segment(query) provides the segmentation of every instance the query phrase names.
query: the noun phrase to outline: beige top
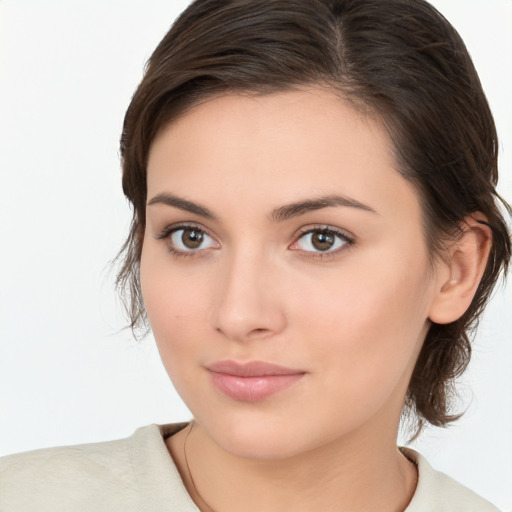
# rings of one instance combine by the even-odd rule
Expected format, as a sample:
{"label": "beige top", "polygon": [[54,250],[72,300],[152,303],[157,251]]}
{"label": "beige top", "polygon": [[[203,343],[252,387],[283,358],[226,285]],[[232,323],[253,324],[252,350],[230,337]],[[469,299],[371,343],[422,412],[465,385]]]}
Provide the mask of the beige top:
{"label": "beige top", "polygon": [[[186,424],[151,425],[137,429],[130,438],[113,441],[39,450],[8,456],[0,459],[0,512],[83,512],[87,511],[102,512],[122,511],[127,512],[195,512],[199,510],[189,496],[164,442],[166,438],[183,428]],[[419,475],[418,485],[412,500],[405,512],[500,512],[495,507],[443,473],[435,471],[421,455],[410,449],[403,449],[409,458],[417,463]]]}

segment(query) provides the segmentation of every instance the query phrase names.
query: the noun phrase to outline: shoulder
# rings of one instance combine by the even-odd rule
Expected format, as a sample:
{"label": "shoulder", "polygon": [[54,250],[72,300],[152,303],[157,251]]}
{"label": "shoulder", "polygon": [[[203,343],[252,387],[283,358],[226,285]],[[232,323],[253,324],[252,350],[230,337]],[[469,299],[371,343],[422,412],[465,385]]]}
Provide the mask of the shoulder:
{"label": "shoulder", "polygon": [[126,440],[44,449],[8,456],[0,459],[0,509],[7,512],[18,510],[63,510],[72,504],[78,508],[85,503],[94,506],[94,496],[104,495],[107,499],[114,494],[119,494],[123,489],[130,493],[134,483],[130,467],[130,463]]}
{"label": "shoulder", "polygon": [[114,441],[44,449],[6,456],[0,459],[0,511],[5,512],[20,512],[37,510],[41,512],[65,510],[82,511],[89,510],[102,511],[121,510],[125,512],[160,509],[151,505],[155,498],[151,488],[158,480],[154,473],[163,472],[167,479],[166,487],[161,491],[170,493],[166,498],[173,499],[173,495],[180,494],[182,484],[162,437],[164,426],[152,425],[138,429],[131,437]]}
{"label": "shoulder", "polygon": [[495,506],[455,480],[443,473],[435,470],[421,454],[409,448],[400,448],[403,453],[418,466],[418,483],[414,496],[405,512],[430,512],[434,510],[438,512],[500,512]]}

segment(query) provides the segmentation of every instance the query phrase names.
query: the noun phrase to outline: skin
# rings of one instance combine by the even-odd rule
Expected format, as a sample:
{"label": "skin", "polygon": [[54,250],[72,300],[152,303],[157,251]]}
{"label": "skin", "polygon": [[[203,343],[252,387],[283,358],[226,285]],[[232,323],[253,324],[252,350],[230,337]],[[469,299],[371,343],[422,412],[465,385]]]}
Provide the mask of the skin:
{"label": "skin", "polygon": [[[415,467],[395,447],[399,420],[408,383],[431,320],[452,305],[454,317],[470,302],[489,240],[469,221],[467,251],[462,240],[452,251],[456,257],[430,262],[421,223],[421,209],[415,188],[398,173],[387,134],[377,121],[362,116],[328,89],[312,88],[254,97],[231,95],[205,101],[159,132],[149,153],[147,222],[141,261],[141,281],[145,305],[164,366],[176,388],[195,417],[195,425],[187,441],[187,457],[195,488],[190,480],[183,452],[187,429],[168,439],[168,446],[192,498],[205,511],[209,506],[218,511],[404,510],[414,493],[417,476]],[[290,387],[256,403],[235,400],[219,392],[205,366],[219,360],[265,361],[304,372],[304,377]],[[271,214],[288,204],[339,194],[367,207],[332,205],[276,221]],[[204,231],[203,244],[191,251],[179,244],[183,231],[159,240],[163,232],[184,223]],[[305,231],[327,227],[349,237],[351,242],[335,236],[335,251],[317,251]],[[205,207],[215,219],[152,199],[167,193]]]}

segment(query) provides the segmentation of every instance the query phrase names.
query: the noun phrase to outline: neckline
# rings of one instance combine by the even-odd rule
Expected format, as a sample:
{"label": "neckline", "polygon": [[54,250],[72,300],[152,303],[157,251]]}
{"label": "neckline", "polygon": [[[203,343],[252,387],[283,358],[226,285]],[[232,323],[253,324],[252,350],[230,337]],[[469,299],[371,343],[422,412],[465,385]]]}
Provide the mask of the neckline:
{"label": "neckline", "polygon": [[[165,441],[174,434],[187,427],[189,422],[154,425],[139,428],[128,440],[131,465],[136,477],[138,487],[144,499],[142,508],[156,512],[168,512],[170,503],[179,512],[200,512],[187,491]],[[428,512],[432,510],[445,510],[447,505],[463,506],[459,510],[480,510],[500,512],[494,506],[470,490],[441,472],[434,470],[426,459],[419,452],[407,447],[397,447],[405,457],[417,466],[418,478],[415,491],[407,507],[403,512]]]}

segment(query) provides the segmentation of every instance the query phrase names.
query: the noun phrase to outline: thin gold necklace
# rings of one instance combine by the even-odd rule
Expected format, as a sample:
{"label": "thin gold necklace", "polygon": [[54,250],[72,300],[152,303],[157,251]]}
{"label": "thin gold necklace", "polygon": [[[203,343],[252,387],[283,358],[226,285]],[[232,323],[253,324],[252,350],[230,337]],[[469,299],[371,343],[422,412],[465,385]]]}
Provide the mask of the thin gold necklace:
{"label": "thin gold necklace", "polygon": [[187,453],[187,442],[194,425],[194,419],[190,423],[190,427],[185,438],[183,448],[184,457],[188,476],[194,492],[197,497],[201,503],[200,510],[203,512],[216,512],[203,498],[199,492],[196,486],[193,478],[191,472],[188,460]]}

